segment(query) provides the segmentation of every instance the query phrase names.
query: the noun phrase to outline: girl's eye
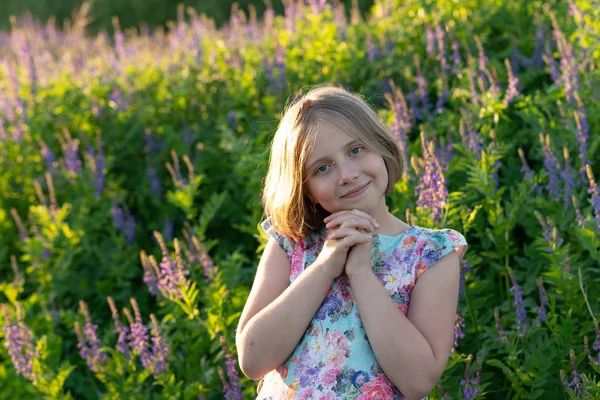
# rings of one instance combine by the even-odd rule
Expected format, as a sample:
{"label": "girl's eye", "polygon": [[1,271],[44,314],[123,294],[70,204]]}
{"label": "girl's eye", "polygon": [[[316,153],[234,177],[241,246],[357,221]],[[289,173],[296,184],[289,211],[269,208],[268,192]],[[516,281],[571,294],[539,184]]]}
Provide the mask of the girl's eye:
{"label": "girl's eye", "polygon": [[354,147],[350,152],[351,155],[356,155],[360,153],[364,148],[365,147],[357,146],[359,147]]}
{"label": "girl's eye", "polygon": [[328,171],[328,169],[329,165],[325,164],[323,164],[317,168],[315,172],[318,174],[322,174]]}

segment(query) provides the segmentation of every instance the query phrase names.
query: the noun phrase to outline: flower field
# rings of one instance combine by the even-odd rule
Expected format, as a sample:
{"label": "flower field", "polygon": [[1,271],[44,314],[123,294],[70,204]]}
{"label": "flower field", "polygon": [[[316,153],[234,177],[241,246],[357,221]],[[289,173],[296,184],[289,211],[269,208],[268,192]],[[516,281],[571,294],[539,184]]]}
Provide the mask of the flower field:
{"label": "flower field", "polygon": [[235,13],[227,25],[217,30],[212,20],[181,7],[168,32],[143,26],[123,32],[115,19],[115,35],[85,36],[87,4],[60,31],[53,23],[14,18],[11,31],[0,32],[0,326],[0,398],[123,399],[255,399],[257,383],[243,377],[236,364],[235,330],[266,239],[258,227],[263,215],[259,195],[268,160],[268,147],[286,101],[300,89],[329,82],[362,94],[390,127],[400,145],[406,172],[389,198],[390,210],[411,225],[461,231],[470,245],[462,267],[454,351],[431,399],[551,399],[600,397],[600,140],[600,1],[489,0],[378,0],[368,16],[345,15],[340,5],[324,0],[286,0],[283,17],[269,9],[262,15]]}

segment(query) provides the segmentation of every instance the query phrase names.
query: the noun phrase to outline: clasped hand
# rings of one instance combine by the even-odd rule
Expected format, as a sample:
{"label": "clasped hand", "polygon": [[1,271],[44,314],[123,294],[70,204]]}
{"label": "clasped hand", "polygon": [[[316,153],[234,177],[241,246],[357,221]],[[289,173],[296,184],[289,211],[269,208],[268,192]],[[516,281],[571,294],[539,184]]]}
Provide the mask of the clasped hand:
{"label": "clasped hand", "polygon": [[336,278],[344,272],[350,277],[371,271],[371,260],[372,234],[379,226],[375,219],[364,211],[353,209],[355,210],[345,210],[334,213],[327,217],[324,221],[326,223],[327,235],[321,255],[329,261],[329,267],[326,273],[331,277]]}

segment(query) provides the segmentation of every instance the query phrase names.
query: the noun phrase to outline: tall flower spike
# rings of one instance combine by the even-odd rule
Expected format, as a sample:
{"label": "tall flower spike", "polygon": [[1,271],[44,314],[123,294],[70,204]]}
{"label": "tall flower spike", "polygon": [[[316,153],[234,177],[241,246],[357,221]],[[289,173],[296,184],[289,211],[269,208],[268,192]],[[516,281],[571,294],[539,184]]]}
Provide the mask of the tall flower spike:
{"label": "tall flower spike", "polygon": [[190,273],[184,266],[181,257],[180,250],[177,239],[174,239],[176,258],[174,259],[170,256],[162,235],[158,231],[154,231],[154,236],[159,244],[163,255],[160,265],[160,273],[157,285],[158,289],[166,296],[168,297],[172,295],[183,300],[183,294],[181,287],[189,288],[189,282],[184,277]]}
{"label": "tall flower spike", "polygon": [[144,250],[140,250],[140,257],[142,265],[144,271],[143,280],[148,287],[150,294],[156,295],[160,293],[160,291],[158,288],[158,278],[160,275],[156,273],[151,264],[149,258]]}
{"label": "tall flower spike", "polygon": [[143,321],[137,302],[134,298],[130,299],[135,318],[132,321],[130,313],[126,313],[131,324],[130,323],[129,345],[132,350],[136,352],[144,368],[150,370],[151,360],[151,355],[148,349],[148,330]]}
{"label": "tall flower spike", "polygon": [[152,334],[152,363],[151,370],[152,374],[156,377],[160,374],[165,371],[166,367],[166,359],[168,348],[164,339],[161,335],[159,323],[154,314],[151,314],[150,317],[153,325]]}
{"label": "tall flower spike", "polygon": [[586,167],[587,177],[588,175],[589,186],[588,193],[591,194],[592,205],[594,214],[594,219],[597,226],[597,231],[600,232],[600,190],[596,182],[590,165],[588,164]]}
{"label": "tall flower spike", "polygon": [[498,308],[496,307],[494,311],[494,317],[495,321],[496,329],[499,335],[495,340],[500,342],[504,344],[509,344],[509,342],[507,333],[502,327]]}
{"label": "tall flower spike", "polygon": [[99,372],[101,366],[108,361],[108,357],[104,354],[100,352],[100,348],[101,342],[98,337],[96,332],[98,327],[97,325],[92,324],[91,317],[86,303],[82,300],[79,302],[81,311],[85,318],[86,322],[84,325],[82,334],[79,323],[75,321],[75,328],[79,341],[77,346],[80,350],[80,355],[87,363],[90,370],[94,372]]}
{"label": "tall flower spike", "polygon": [[523,301],[523,292],[521,288],[517,282],[513,272],[511,268],[507,267],[508,272],[513,286],[509,289],[511,293],[513,293],[514,298],[513,301],[513,306],[515,309],[517,325],[517,330],[519,335],[523,336],[528,329],[527,314]]}
{"label": "tall flower spike", "polygon": [[580,228],[584,228],[585,226],[585,221],[582,215],[580,208],[578,207],[578,203],[576,198],[575,195],[572,195],[571,198],[575,211],[576,215],[576,220]]}
{"label": "tall flower spike", "polygon": [[568,149],[565,146],[563,149],[563,155],[565,167],[563,169],[561,173],[561,177],[563,182],[563,194],[564,210],[566,211],[569,207],[571,198],[574,190],[577,185],[575,174],[570,162]]}
{"label": "tall flower spike", "polygon": [[15,222],[17,229],[19,233],[19,238],[21,241],[25,241],[28,237],[28,236],[27,232],[17,211],[15,208],[11,208],[11,214]]}
{"label": "tall flower spike", "polygon": [[548,183],[546,187],[549,193],[555,201],[559,201],[559,182],[560,166],[552,150],[549,135],[540,134],[540,141],[542,146],[544,161],[544,166],[548,175]]}
{"label": "tall flower spike", "polygon": [[536,311],[537,315],[535,322],[535,324],[539,326],[546,321],[546,308],[548,304],[546,292],[543,285],[543,280],[540,276],[536,281],[538,288],[540,303],[540,305],[535,307],[533,311]]}
{"label": "tall flower spike", "polygon": [[3,330],[5,338],[4,345],[8,350],[12,362],[18,374],[31,381],[35,381],[36,375],[32,372],[33,364],[33,358],[40,357],[34,342],[34,336],[32,332],[23,321],[23,310],[21,304],[17,302],[17,323],[12,323],[7,307],[3,304],[0,304],[5,319],[5,323]]}
{"label": "tall flower spike", "polygon": [[117,342],[117,350],[125,356],[128,361],[130,357],[130,351],[127,342],[127,337],[129,333],[129,329],[123,325],[114,301],[110,295],[107,299],[109,306],[111,310],[113,320],[115,324],[115,329],[116,330],[112,331],[118,335]]}
{"label": "tall flower spike", "polygon": [[518,85],[519,81],[518,77],[514,74],[510,63],[508,59],[505,59],[505,64],[507,69],[508,77],[508,86],[506,92],[504,101],[505,105],[510,104],[519,94]]}
{"label": "tall flower spike", "polygon": [[460,381],[460,385],[464,387],[463,390],[463,395],[465,400],[470,400],[481,394],[480,381],[480,372],[478,368],[475,378],[470,377],[472,375],[471,371],[472,355],[470,354],[468,355],[465,371],[465,379]]}
{"label": "tall flower spike", "polygon": [[223,377],[220,378],[224,381],[224,392],[226,400],[243,400],[243,395],[240,388],[239,383],[239,375],[236,368],[237,361],[232,357],[226,346],[225,338],[222,335],[220,338],[220,343],[226,359],[226,366],[227,376],[230,384],[226,385]]}
{"label": "tall flower spike", "polygon": [[[583,179],[586,175],[586,166],[590,164],[590,163],[587,157],[588,148],[589,132],[589,126],[587,122],[586,116],[582,106],[579,108],[581,109],[574,112],[574,117],[576,124],[577,138],[579,153],[580,166],[579,173]],[[578,95],[575,95],[579,102],[581,102]]]}

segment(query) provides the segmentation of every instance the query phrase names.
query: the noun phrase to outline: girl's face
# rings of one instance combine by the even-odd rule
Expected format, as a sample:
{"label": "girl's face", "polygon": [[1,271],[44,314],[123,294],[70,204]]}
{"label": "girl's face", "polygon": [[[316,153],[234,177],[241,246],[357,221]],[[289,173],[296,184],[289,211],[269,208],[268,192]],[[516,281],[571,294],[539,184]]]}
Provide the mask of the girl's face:
{"label": "girl's face", "polygon": [[385,208],[385,193],[388,183],[388,176],[386,167],[381,155],[366,148],[364,144],[354,139],[337,126],[325,120],[318,127],[315,144],[304,165],[304,171],[306,179],[305,188],[309,199],[319,204],[330,213],[351,209],[359,209],[373,215],[381,207]]}

